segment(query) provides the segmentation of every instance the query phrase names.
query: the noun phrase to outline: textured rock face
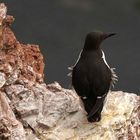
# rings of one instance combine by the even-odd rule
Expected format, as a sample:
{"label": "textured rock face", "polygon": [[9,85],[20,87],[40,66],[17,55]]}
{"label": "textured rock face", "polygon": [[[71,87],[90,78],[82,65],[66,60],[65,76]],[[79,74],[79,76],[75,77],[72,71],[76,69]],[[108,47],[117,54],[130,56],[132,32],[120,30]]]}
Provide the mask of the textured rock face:
{"label": "textured rock face", "polygon": [[46,85],[43,80],[43,73],[44,67],[43,58],[38,46],[34,45],[24,45],[17,41],[16,38],[10,28],[11,23],[15,20],[12,16],[5,15],[7,10],[4,4],[0,4],[0,140],[46,140],[116,140],[140,140],[140,97],[134,94],[125,93],[120,91],[114,92],[110,91],[107,97],[102,113],[102,118],[100,122],[94,123],[88,123],[86,117],[86,113],[79,98],[76,93],[72,90],[62,88],[57,82],[49,85]]}

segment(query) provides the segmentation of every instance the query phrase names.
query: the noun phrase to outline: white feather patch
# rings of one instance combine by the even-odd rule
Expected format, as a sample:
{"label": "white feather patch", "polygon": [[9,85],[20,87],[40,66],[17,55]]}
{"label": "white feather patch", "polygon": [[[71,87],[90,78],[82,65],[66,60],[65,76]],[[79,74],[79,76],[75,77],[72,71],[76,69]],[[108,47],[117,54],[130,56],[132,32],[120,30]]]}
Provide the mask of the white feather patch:
{"label": "white feather patch", "polygon": [[103,51],[102,49],[102,57],[104,62],[107,66],[110,70],[110,67],[106,61],[104,52]]}

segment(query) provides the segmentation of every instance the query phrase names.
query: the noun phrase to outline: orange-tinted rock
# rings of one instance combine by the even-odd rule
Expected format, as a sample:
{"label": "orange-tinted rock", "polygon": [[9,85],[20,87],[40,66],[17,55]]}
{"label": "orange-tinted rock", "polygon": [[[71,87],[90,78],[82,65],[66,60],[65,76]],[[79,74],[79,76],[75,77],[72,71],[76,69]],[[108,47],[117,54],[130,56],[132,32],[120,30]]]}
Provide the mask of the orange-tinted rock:
{"label": "orange-tinted rock", "polygon": [[14,17],[10,15],[7,15],[5,19],[3,21],[3,25],[10,26],[14,21]]}
{"label": "orange-tinted rock", "polygon": [[26,78],[27,79],[35,82],[39,82],[43,81],[43,76],[44,66],[43,57],[41,53],[40,52],[39,47],[40,46],[31,44],[26,45],[20,44],[19,40],[18,42],[14,34],[10,28],[10,26],[14,20],[14,18],[13,17],[8,15],[3,20],[2,25],[3,25],[0,30],[0,50],[1,48],[0,55],[0,70],[5,72],[6,73],[8,72],[8,68],[5,67],[11,67],[13,70],[18,68],[20,71],[18,76],[22,79],[22,78]]}
{"label": "orange-tinted rock", "polygon": [[[24,56],[24,61],[25,65],[32,67],[35,72],[40,74],[43,75],[44,68],[44,64],[42,60],[43,60],[43,57],[40,52],[39,47],[40,46],[34,45],[28,45],[23,48],[24,54],[25,58]],[[29,71],[33,71],[31,70],[29,69]]]}

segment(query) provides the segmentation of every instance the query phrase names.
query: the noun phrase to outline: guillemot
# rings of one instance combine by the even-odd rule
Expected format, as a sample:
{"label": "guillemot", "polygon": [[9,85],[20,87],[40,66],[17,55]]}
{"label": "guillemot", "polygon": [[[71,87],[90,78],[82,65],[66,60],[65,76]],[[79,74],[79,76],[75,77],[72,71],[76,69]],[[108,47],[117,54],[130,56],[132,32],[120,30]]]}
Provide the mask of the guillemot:
{"label": "guillemot", "polygon": [[103,51],[100,47],[100,43],[101,44],[103,40],[116,34],[117,33],[113,33],[93,32],[89,32],[86,37],[84,46],[80,53],[80,54],[77,61],[76,61],[75,65],[69,68],[70,69],[72,70],[72,84],[74,88],[77,93],[81,98],[84,104],[85,109],[87,113],[87,118],[89,122],[100,121],[101,117],[101,112],[103,108],[105,98],[110,88],[111,82],[114,86],[114,84],[117,80],[117,76],[114,71],[114,69],[109,66],[105,59],[105,55]]}

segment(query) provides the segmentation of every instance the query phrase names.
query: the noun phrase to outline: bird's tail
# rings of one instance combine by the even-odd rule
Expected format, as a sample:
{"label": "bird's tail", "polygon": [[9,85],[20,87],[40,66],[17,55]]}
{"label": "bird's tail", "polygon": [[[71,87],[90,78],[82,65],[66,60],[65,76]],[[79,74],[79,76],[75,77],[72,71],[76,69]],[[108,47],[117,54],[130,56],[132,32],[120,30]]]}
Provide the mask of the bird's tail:
{"label": "bird's tail", "polygon": [[99,111],[102,106],[103,106],[104,102],[105,99],[107,94],[105,94],[102,96],[97,97],[96,103],[95,104],[92,108],[92,109],[88,115],[88,118],[92,117],[92,116],[98,112],[98,109]]}

